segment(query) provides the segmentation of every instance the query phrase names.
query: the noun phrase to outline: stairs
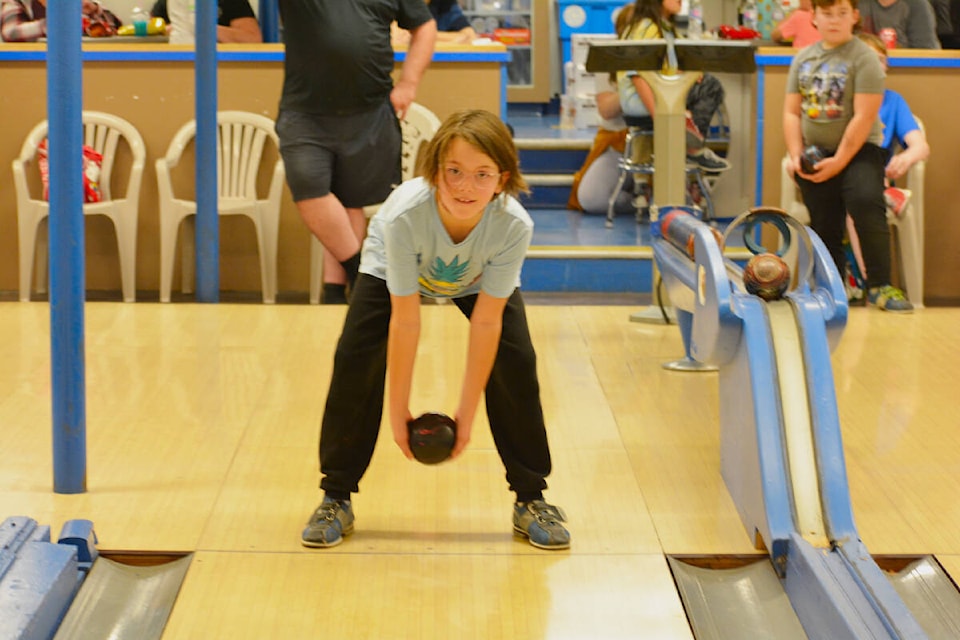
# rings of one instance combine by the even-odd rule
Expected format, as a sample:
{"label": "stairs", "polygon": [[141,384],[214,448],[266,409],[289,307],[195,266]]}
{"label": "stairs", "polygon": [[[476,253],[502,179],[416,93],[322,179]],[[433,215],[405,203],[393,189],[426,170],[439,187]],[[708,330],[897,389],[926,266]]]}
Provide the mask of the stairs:
{"label": "stairs", "polygon": [[566,208],[574,173],[579,169],[586,157],[592,143],[590,139],[570,138],[519,138],[515,141],[518,148],[522,170],[532,190],[532,195],[522,197],[522,202],[528,209],[549,208]]}
{"label": "stairs", "polygon": [[569,133],[544,129],[544,137],[518,135],[516,139],[522,169],[531,189],[531,194],[520,198],[535,220],[534,238],[523,271],[523,291],[556,294],[596,295],[609,299],[614,294],[630,294],[649,293],[652,279],[652,252],[648,242],[639,241],[646,229],[637,225],[633,218],[618,220],[615,230],[605,230],[603,217],[583,215],[566,209],[575,171],[580,168],[592,144],[592,132],[577,132],[577,137],[550,137]]}

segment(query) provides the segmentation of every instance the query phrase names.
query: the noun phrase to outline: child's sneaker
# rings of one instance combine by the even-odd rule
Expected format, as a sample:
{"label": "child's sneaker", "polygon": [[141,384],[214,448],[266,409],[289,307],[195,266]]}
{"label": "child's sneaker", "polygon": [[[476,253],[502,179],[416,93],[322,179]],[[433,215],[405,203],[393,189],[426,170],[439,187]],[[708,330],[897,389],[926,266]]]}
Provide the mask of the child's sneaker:
{"label": "child's sneaker", "polygon": [[544,500],[536,500],[525,503],[515,503],[513,513],[513,525],[515,531],[528,538],[530,544],[536,547],[549,550],[566,549],[570,547],[570,534],[560,523],[566,520],[562,510],[555,506],[547,504]]}
{"label": "child's sneaker", "polygon": [[338,500],[328,497],[324,497],[323,501],[312,515],[302,534],[302,544],[307,547],[320,548],[326,548],[335,546],[341,543],[344,536],[353,532],[354,524],[354,517],[351,500]]}
{"label": "child's sneaker", "polygon": [[904,294],[900,289],[888,284],[883,286],[870,288],[868,294],[870,303],[875,305],[880,309],[886,311],[902,313],[909,313],[913,312],[913,306],[906,298]]}
{"label": "child's sneaker", "polygon": [[731,168],[730,163],[725,159],[719,156],[708,147],[705,147],[696,153],[687,155],[687,163],[708,172],[720,172],[725,171]]}

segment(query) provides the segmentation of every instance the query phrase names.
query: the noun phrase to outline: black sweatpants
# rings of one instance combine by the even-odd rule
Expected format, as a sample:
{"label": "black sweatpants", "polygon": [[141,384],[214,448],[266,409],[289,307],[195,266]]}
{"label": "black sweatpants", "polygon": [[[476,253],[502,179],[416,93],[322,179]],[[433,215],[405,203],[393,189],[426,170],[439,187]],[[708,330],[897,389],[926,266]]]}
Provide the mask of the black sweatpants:
{"label": "black sweatpants", "polygon": [[886,207],[883,195],[886,152],[878,146],[866,143],[843,170],[831,179],[821,183],[810,182],[798,176],[797,182],[811,218],[811,226],[823,241],[842,276],[846,259],[843,247],[847,212],[851,215],[859,238],[868,279],[867,286],[874,287],[890,283],[891,262],[890,251],[890,233],[886,218]]}
{"label": "black sweatpants", "polygon": [[[319,451],[322,478],[320,486],[326,491],[355,492],[370,462],[378,436],[383,409],[391,303],[386,282],[366,274],[359,274],[335,354],[333,372],[321,428]],[[505,306],[499,348],[485,392],[486,408],[494,441],[506,470],[506,478],[511,490],[523,494],[536,493],[546,488],[546,478],[551,470],[551,460],[540,399],[535,352],[529,335],[524,306],[519,290],[515,290]],[[452,300],[468,319],[472,313],[477,295]]]}

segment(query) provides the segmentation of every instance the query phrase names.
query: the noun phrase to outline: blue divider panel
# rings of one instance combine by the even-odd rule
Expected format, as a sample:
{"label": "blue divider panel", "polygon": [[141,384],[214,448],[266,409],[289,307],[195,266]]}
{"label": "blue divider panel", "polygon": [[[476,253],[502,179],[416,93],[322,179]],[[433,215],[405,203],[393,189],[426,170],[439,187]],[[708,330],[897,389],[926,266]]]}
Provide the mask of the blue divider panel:
{"label": "blue divider panel", "polygon": [[78,552],[84,554],[88,567],[98,554],[91,545],[95,540],[91,522],[87,521],[70,521],[65,525],[61,539],[63,544],[50,543],[50,530],[48,526],[39,526],[34,519],[18,516],[6,518],[0,525],[0,638],[7,640],[48,640],[54,636],[85,575],[78,561]]}

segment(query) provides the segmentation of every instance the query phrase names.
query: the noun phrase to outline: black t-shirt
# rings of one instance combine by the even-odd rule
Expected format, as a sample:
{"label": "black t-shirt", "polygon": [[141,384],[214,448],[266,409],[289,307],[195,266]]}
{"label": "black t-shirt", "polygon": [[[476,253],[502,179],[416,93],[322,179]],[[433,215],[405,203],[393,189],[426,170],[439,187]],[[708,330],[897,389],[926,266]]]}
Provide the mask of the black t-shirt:
{"label": "black t-shirt", "polygon": [[438,24],[438,31],[456,32],[471,26],[470,23],[459,6],[457,0],[431,0],[429,7],[431,13]]}
{"label": "black t-shirt", "polygon": [[432,16],[423,0],[279,0],[285,48],[285,75],[280,108],[301,112],[331,115],[358,113],[382,104],[388,97],[393,85],[391,75],[395,62],[390,36],[390,24],[395,20],[402,29],[412,30],[431,20]]}
{"label": "black t-shirt", "polygon": [[[218,20],[218,25],[230,27],[232,20],[247,17],[257,18],[248,0],[218,0],[218,7],[219,11]],[[169,16],[167,10],[167,0],[157,0],[150,12],[151,16],[163,18],[169,24]]]}

